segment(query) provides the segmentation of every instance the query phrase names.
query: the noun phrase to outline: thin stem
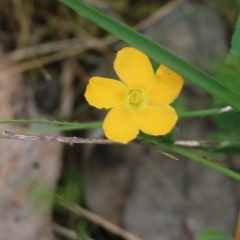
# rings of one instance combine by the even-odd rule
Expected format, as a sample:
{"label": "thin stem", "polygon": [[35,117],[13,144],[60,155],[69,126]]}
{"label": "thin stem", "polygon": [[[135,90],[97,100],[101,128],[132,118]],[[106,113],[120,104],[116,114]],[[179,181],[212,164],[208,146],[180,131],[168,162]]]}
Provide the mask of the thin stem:
{"label": "thin stem", "polygon": [[220,114],[220,110],[221,112],[222,108],[214,108],[212,109],[207,109],[194,111],[180,112],[178,114],[180,118],[188,118],[201,117],[215,115]]}
{"label": "thin stem", "polygon": [[66,125],[79,126],[77,125],[87,128],[96,128],[101,127],[102,122],[98,121],[94,122],[83,123],[77,122],[72,122],[58,121],[42,120],[38,120],[32,119],[34,120],[28,119],[16,119],[12,120],[12,119],[10,120],[0,120],[0,124],[43,124],[60,125]]}
{"label": "thin stem", "polygon": [[[77,122],[54,121],[46,120],[26,119],[25,119],[12,119],[8,120],[0,120],[0,124],[44,124],[57,125],[66,126],[66,125],[70,126],[70,125],[74,128],[76,127],[80,129],[81,128],[89,129],[94,128],[99,128],[102,126],[102,122],[100,121],[83,123]],[[178,112],[179,117],[182,118],[187,118],[200,117],[213,115],[220,114],[220,111],[223,109],[221,108],[212,108],[214,109],[209,109],[193,111],[182,112]]]}
{"label": "thin stem", "polygon": [[222,173],[236,180],[240,181],[240,174],[229,169],[220,165],[205,159],[203,157],[199,156],[196,154],[187,150],[176,146],[162,145],[163,147],[168,149],[174,152],[182,155],[196,161],[201,163]]}

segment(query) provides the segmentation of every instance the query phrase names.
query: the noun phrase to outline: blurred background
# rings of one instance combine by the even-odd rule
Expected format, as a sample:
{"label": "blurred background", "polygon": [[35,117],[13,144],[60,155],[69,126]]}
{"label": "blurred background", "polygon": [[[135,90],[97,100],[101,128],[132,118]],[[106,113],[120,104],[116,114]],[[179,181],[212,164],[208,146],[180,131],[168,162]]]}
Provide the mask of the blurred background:
{"label": "blurred background", "polygon": [[[237,220],[240,187],[238,183],[222,174],[190,160],[173,154],[179,161],[165,156],[143,144],[115,145],[69,145],[57,143],[33,142],[1,139],[0,144],[0,240],[86,239],[105,240],[135,239],[160,240],[197,240],[202,232],[209,229],[215,229],[230,236],[234,235]],[[15,0],[0,0],[0,119],[39,119],[87,122],[103,120],[106,113],[89,106],[83,96],[90,76],[99,76],[116,78],[113,68],[113,62],[117,51],[127,45],[93,23],[77,14],[57,1]],[[134,28],[186,60],[210,74],[216,74],[216,67],[221,65],[228,51],[238,12],[237,6],[233,0],[171,0],[143,0],[139,1],[131,0],[112,1],[108,0],[84,0],[103,12]],[[221,140],[239,138],[239,117],[237,113],[230,112],[225,114],[211,117],[188,118],[180,119],[177,126],[176,140],[193,140],[202,139]],[[183,92],[173,104],[179,112],[219,107],[226,105],[185,80]],[[16,132],[22,132],[37,129],[38,133],[49,135],[100,138],[104,137],[102,129],[66,131],[37,124],[28,125],[6,124],[0,126],[0,130]],[[236,171],[240,172],[239,157],[228,154],[214,156],[218,161]],[[111,228],[104,226],[104,219],[139,237],[121,236]],[[73,203],[81,206],[102,217],[99,222],[80,211],[71,208]],[[53,191],[66,202],[65,207],[52,199]]]}

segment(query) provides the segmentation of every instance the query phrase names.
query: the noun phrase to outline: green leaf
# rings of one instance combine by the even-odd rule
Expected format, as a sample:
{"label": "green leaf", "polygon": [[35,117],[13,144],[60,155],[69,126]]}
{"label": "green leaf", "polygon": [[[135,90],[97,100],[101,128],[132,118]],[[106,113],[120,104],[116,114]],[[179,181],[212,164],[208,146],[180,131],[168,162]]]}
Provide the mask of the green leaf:
{"label": "green leaf", "polygon": [[148,142],[155,141],[161,143],[169,144],[173,144],[174,142],[174,133],[176,130],[176,128],[174,128],[171,132],[165,135],[161,136],[154,136],[146,134],[142,132],[139,133],[138,138],[143,139]]}
{"label": "green leaf", "polygon": [[[219,63],[214,67],[215,73],[217,77],[224,85],[230,89],[231,89],[236,93],[238,93],[240,88],[240,55],[238,56],[234,55],[233,53],[229,52],[222,63]],[[240,43],[238,43],[239,45],[240,47]],[[234,89],[235,87],[235,91]]]}
{"label": "green leaf", "polygon": [[240,0],[235,0],[235,1],[240,7]]}
{"label": "green leaf", "polygon": [[238,93],[239,93],[240,85],[240,55],[239,57],[232,55],[234,54],[229,53],[224,60],[224,63],[217,64],[215,67],[215,71],[216,77],[218,80],[220,82],[225,86],[233,91],[233,92]]}
{"label": "green leaf", "polygon": [[221,129],[229,132],[230,133],[238,132],[239,130],[240,122],[240,118],[239,113],[231,111],[232,112],[228,112],[220,114],[214,116],[214,119],[217,124],[217,126]]}
{"label": "green leaf", "polygon": [[230,50],[234,55],[239,56],[240,56],[240,13],[238,16],[237,22],[235,26],[235,31],[232,37],[231,45],[231,49]]}
{"label": "green leaf", "polygon": [[199,240],[232,240],[232,238],[228,236],[217,230],[211,229],[207,230],[205,230],[205,231],[201,233],[198,239]]}
{"label": "green leaf", "polygon": [[210,150],[210,152],[217,153],[224,153],[231,154],[240,155],[240,142],[235,142],[237,143],[232,142],[234,143],[230,143],[224,146],[215,148]]}
{"label": "green leaf", "polygon": [[211,94],[221,99],[230,105],[240,111],[240,92],[236,92],[236,86],[225,86],[226,82],[224,82],[220,79],[215,79],[204,73],[184,60],[181,59],[164,48],[146,37],[120,22],[108,16],[94,8],[88,5],[81,1],[73,0],[60,0],[60,1],[74,10],[78,13],[87,18],[91,20],[101,27],[105,29],[118,37],[127,43],[137,48],[145,53],[153,59],[160,63],[164,64],[206,91]]}

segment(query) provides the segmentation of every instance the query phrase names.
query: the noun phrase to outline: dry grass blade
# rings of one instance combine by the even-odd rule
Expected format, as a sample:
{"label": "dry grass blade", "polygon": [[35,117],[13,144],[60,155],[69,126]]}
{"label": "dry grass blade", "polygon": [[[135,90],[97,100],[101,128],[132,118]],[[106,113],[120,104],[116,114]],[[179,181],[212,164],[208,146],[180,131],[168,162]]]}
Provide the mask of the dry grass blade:
{"label": "dry grass blade", "polygon": [[137,30],[140,30],[148,28],[151,25],[156,22],[163,17],[185,2],[187,0],[173,0],[163,6],[157,10],[150,16],[142,21],[133,27]]}
{"label": "dry grass blade", "polygon": [[59,234],[68,238],[69,239],[76,240],[80,240],[75,231],[68,229],[57,224],[53,224],[53,228],[55,232]]}
{"label": "dry grass blade", "polygon": [[[67,239],[78,240],[82,240],[77,234],[76,232],[70,229],[64,227],[57,224],[53,224],[54,231],[59,234],[63,236],[69,238]],[[89,238],[86,240],[93,240],[95,239]]]}
{"label": "dry grass blade", "polygon": [[[74,56],[84,51],[91,49],[101,49],[119,40],[113,36],[108,36],[101,39],[85,39],[85,41],[81,38],[71,39],[55,42],[42,44],[21,49],[15,51],[9,54],[7,57],[12,60],[22,60],[26,58],[32,57],[36,57],[38,55],[51,53],[55,51],[59,51],[58,52],[46,57],[38,58],[20,64],[14,68],[9,68],[4,71],[1,78],[7,79],[15,75],[28,70],[39,67],[58,61]],[[173,0],[162,7],[147,18],[142,21],[133,27],[135,29],[140,31],[147,28],[152,24],[164,16],[184,2],[186,0]],[[78,42],[81,41],[81,43]]]}
{"label": "dry grass blade", "polygon": [[105,47],[105,45],[107,45],[116,41],[116,38],[112,36],[107,36],[109,37],[104,38],[104,40],[92,40],[82,44],[75,46],[45,57],[39,58],[22,63],[15,67],[12,67],[5,70],[2,74],[1,78],[3,79],[7,79],[15,75],[28,70],[52,63],[53,62],[62,60],[73,56],[89,49],[96,48],[96,49]]}
{"label": "dry grass blade", "polygon": [[142,240],[142,239],[125,230],[114,224],[110,222],[95,214],[90,211],[79,206],[75,204],[71,204],[66,201],[60,197],[57,197],[57,199],[58,203],[66,208],[71,211],[78,215],[84,216],[84,217],[98,225],[113,233],[114,234],[127,240]]}

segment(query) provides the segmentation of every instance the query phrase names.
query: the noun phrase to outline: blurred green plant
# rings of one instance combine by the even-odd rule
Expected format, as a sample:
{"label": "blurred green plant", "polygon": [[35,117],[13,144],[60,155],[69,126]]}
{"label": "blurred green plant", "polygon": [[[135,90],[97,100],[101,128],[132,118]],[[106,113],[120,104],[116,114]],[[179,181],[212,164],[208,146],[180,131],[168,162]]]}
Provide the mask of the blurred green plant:
{"label": "blurred green plant", "polygon": [[232,240],[232,238],[217,230],[213,229],[208,229],[210,230],[206,230],[201,233],[198,239],[199,240]]}
{"label": "blurred green plant", "polygon": [[240,58],[240,14],[239,14],[236,25],[235,30],[235,31],[232,38],[230,52],[236,56],[239,56]]}
{"label": "blurred green plant", "polygon": [[31,190],[30,191],[30,197],[32,201],[33,207],[36,209],[44,209],[48,206],[52,204],[54,199],[54,189],[49,186],[41,184],[38,184],[40,183],[36,181],[33,185]]}

